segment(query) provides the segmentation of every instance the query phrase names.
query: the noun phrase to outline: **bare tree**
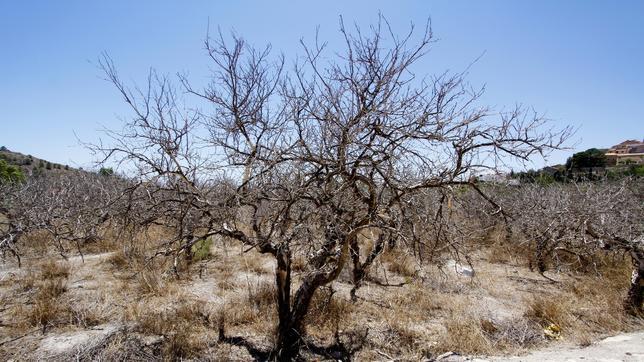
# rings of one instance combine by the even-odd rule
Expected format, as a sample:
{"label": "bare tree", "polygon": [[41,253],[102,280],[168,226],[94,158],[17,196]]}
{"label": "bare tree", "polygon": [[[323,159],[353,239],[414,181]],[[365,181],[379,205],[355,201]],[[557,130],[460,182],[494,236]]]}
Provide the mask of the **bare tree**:
{"label": "bare tree", "polygon": [[0,248],[4,254],[8,252],[15,256],[20,264],[19,242],[22,238],[32,232],[44,232],[51,238],[59,252],[64,258],[72,247],[82,255],[82,246],[101,238],[107,221],[112,218],[111,207],[121,197],[125,182],[116,178],[106,178],[92,173],[79,171],[70,171],[63,174],[55,173],[40,177],[31,178],[23,183],[14,183],[1,186],[3,197],[0,204],[0,211],[5,218],[0,223]]}
{"label": "bare tree", "polygon": [[[221,35],[205,40],[206,51],[213,64],[211,83],[203,89],[196,89],[185,76],[178,77],[186,98],[180,95],[167,77],[151,73],[146,87],[130,89],[120,79],[111,59],[104,57],[101,62],[106,75],[133,110],[133,117],[121,131],[108,132],[112,142],[94,147],[107,160],[114,160],[140,180],[139,187],[147,189],[149,208],[158,211],[159,217],[148,222],[168,222],[176,232],[172,246],[163,253],[171,255],[189,254],[191,245],[201,238],[216,235],[232,238],[261,253],[271,254],[276,260],[275,279],[279,321],[274,357],[286,361],[298,353],[305,330],[304,321],[315,290],[334,281],[346,265],[352,264],[356,289],[386,244],[414,243],[422,239],[412,223],[426,216],[418,195],[428,189],[442,190],[446,196],[453,187],[470,187],[481,193],[472,175],[498,167],[511,159],[525,160],[561,146],[571,129],[553,130],[544,128],[544,118],[519,108],[499,112],[478,104],[482,91],[473,91],[460,74],[418,78],[414,72],[417,61],[426,55],[434,40],[429,24],[418,33],[413,27],[402,37],[393,32],[384,18],[366,31],[339,26],[345,45],[341,52],[330,54],[318,39],[311,45],[302,42],[303,55],[288,69],[283,57],[271,57],[270,47],[256,49],[235,35],[228,41]],[[373,248],[363,253],[357,235],[368,228],[379,232]],[[297,290],[293,290],[291,267],[295,255],[307,261]],[[448,204],[447,196],[438,201]]]}
{"label": "bare tree", "polygon": [[512,215],[512,224],[518,235],[523,235],[533,244],[534,260],[538,271],[543,274],[549,262],[559,267],[562,254],[572,255],[581,266],[592,265],[594,258],[601,250],[629,254],[633,264],[633,274],[628,294],[624,302],[625,309],[630,312],[642,313],[644,294],[644,228],[642,203],[643,193],[641,181],[634,179],[625,179],[620,181],[611,181],[556,184],[548,185],[526,184],[512,190],[496,190],[497,198],[507,212]]}

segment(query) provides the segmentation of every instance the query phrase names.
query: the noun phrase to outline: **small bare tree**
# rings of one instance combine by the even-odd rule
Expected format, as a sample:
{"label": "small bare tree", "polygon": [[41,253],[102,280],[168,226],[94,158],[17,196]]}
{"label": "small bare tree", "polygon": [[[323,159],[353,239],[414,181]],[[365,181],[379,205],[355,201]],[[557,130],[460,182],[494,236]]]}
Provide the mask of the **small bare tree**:
{"label": "small bare tree", "polygon": [[[148,203],[159,215],[147,221],[168,223],[176,231],[167,255],[189,254],[191,244],[206,236],[219,235],[237,240],[254,250],[272,255],[276,260],[275,279],[279,322],[274,357],[286,361],[297,355],[305,332],[304,321],[315,290],[334,281],[345,265],[352,265],[356,288],[385,245],[404,241],[412,244],[420,238],[412,222],[424,217],[418,194],[431,189],[449,191],[454,186],[470,187],[481,193],[472,175],[498,167],[509,159],[525,160],[559,147],[571,131],[543,129],[545,119],[519,108],[499,112],[477,104],[482,91],[472,91],[461,74],[419,77],[414,74],[414,65],[425,56],[434,40],[429,24],[418,33],[413,28],[400,38],[383,18],[366,32],[358,28],[349,31],[341,21],[340,29],[345,45],[340,53],[327,54],[325,43],[302,44],[303,53],[288,70],[283,57],[272,58],[269,47],[256,49],[235,35],[228,43],[222,36],[206,39],[205,46],[213,65],[211,83],[203,89],[196,89],[185,76],[178,77],[186,98],[180,96],[168,78],[151,72],[147,87],[130,89],[120,79],[111,60],[107,56],[100,61],[107,76],[133,110],[133,117],[121,131],[108,132],[113,142],[93,147],[107,160],[112,159],[137,178]],[[379,236],[371,249],[362,254],[357,234],[367,229],[377,230]],[[297,290],[293,290],[291,267],[294,256],[305,259],[306,267]],[[186,106],[190,95],[195,102]]]}

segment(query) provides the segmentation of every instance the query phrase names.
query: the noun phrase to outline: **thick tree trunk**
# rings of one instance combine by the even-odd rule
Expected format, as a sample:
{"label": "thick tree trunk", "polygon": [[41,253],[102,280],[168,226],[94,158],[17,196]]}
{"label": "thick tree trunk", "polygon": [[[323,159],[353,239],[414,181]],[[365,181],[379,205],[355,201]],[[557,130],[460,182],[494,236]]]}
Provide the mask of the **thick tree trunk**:
{"label": "thick tree trunk", "polygon": [[277,337],[275,349],[275,359],[282,361],[288,361],[292,359],[297,355],[299,348],[299,335],[302,331],[294,330],[292,323],[292,318],[290,298],[291,274],[291,255],[289,250],[279,249],[276,254],[277,263],[276,270],[276,276],[278,320]]}
{"label": "thick tree trunk", "polygon": [[273,353],[273,358],[279,361],[290,361],[296,358],[299,353],[305,331],[304,324],[306,315],[309,309],[312,298],[317,289],[335,280],[341,271],[348,254],[348,242],[345,238],[338,260],[326,259],[326,263],[335,263],[334,267],[329,270],[315,272],[306,276],[297,291],[292,302],[290,300],[291,272],[291,255],[289,250],[279,249],[276,252],[277,263],[276,274],[278,315],[279,319],[275,349]]}
{"label": "thick tree trunk", "polygon": [[625,303],[625,309],[630,313],[640,315],[644,313],[644,254],[644,250],[633,250],[631,254],[633,262],[633,272],[630,286]]}
{"label": "thick tree trunk", "polygon": [[[356,240],[355,242],[356,246],[354,248],[354,242],[352,242],[351,253],[353,264],[353,287],[350,292],[351,300],[355,302],[357,298],[356,293],[360,287],[369,269],[377,257],[383,252],[385,244],[385,237],[382,233],[378,238],[371,252],[363,264],[361,263],[359,257],[359,247]],[[390,240],[394,238],[389,238]]]}

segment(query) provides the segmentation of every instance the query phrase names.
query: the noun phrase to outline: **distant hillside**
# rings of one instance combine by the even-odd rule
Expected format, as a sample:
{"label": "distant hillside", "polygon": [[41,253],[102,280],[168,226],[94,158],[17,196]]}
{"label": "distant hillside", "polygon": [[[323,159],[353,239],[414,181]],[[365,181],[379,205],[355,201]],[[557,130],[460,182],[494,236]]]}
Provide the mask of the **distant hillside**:
{"label": "distant hillside", "polygon": [[5,161],[10,165],[18,166],[21,169],[25,176],[30,177],[41,175],[49,173],[72,171],[77,170],[67,165],[64,165],[38,158],[31,155],[27,155],[7,149],[4,145],[0,149],[0,159]]}

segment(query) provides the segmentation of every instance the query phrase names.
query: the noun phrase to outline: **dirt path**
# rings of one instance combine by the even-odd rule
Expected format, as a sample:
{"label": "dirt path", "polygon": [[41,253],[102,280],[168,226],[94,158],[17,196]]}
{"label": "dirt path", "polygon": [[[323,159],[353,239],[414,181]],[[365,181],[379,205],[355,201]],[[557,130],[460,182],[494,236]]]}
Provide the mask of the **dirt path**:
{"label": "dirt path", "polygon": [[524,356],[505,358],[489,358],[488,361],[522,361],[526,362],[549,361],[635,361],[644,361],[644,332],[622,334],[604,339],[589,346],[584,348],[576,347],[566,347],[560,346],[532,352]]}

